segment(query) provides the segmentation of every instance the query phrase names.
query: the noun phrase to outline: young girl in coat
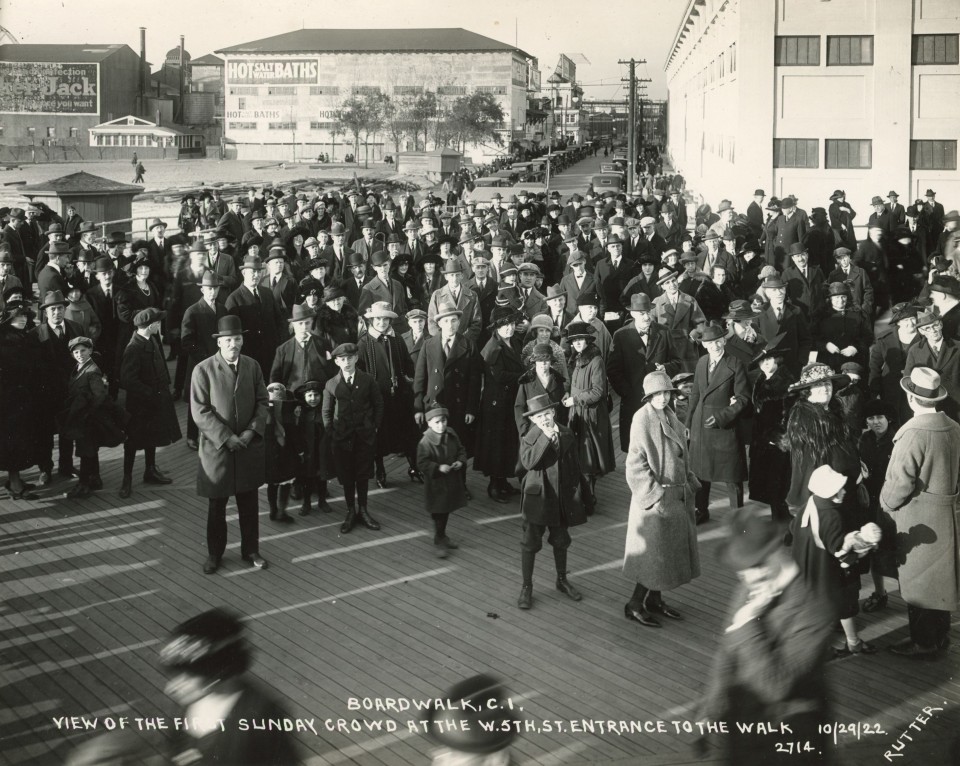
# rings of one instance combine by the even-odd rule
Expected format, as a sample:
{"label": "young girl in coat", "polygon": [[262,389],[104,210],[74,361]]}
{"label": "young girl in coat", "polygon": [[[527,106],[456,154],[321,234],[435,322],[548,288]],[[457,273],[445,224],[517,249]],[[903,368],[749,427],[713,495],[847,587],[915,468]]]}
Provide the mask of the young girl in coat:
{"label": "young girl in coat", "polygon": [[286,388],[282,383],[276,382],[267,386],[269,400],[264,434],[265,450],[265,469],[270,520],[290,524],[293,520],[286,512],[293,480],[297,471],[299,461],[296,406],[296,402],[289,398]]}
{"label": "young girl in coat", "polygon": [[324,386],[318,381],[312,380],[306,382],[297,392],[303,403],[297,422],[297,426],[301,459],[296,478],[302,486],[302,501],[299,516],[307,516],[312,510],[312,496],[316,493],[318,510],[329,514],[332,510],[327,501],[327,480],[330,475],[330,464],[327,453],[329,448],[322,416],[321,408]]}
{"label": "young girl in coat", "polygon": [[448,409],[441,407],[434,407],[426,413],[425,418],[428,428],[419,442],[417,453],[417,466],[424,476],[426,509],[433,519],[435,531],[434,546],[437,557],[444,558],[459,546],[445,534],[449,514],[465,505],[466,498],[463,474],[466,469],[467,453],[456,433],[448,427]]}
{"label": "young girl in coat", "polygon": [[602,358],[594,343],[595,334],[593,327],[584,322],[573,322],[567,327],[567,340],[572,348],[569,363],[571,392],[563,399],[563,405],[569,409],[569,425],[577,440],[581,472],[580,483],[582,501],[587,515],[592,515],[596,506],[595,484],[598,477],[615,470],[615,454],[605,393],[607,389],[606,371]]}

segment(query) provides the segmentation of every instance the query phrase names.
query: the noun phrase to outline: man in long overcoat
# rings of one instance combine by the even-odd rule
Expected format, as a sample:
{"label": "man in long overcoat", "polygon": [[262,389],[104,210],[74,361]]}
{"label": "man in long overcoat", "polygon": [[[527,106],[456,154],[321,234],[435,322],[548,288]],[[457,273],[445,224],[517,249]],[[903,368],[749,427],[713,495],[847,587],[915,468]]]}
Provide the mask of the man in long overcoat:
{"label": "man in long overcoat", "polygon": [[204,574],[213,574],[219,567],[227,542],[226,506],[229,496],[236,497],[241,537],[241,557],[254,567],[265,568],[268,564],[259,554],[258,488],[265,482],[265,446],[263,438],[268,404],[268,396],[260,366],[253,359],[240,354],[244,338],[240,318],[228,314],[219,320],[216,334],[218,353],[198,364],[193,372],[191,383],[191,410],[200,431],[197,493],[208,499],[207,536],[208,557],[203,567]]}
{"label": "man in long overcoat", "polygon": [[286,320],[270,289],[260,286],[260,277],[262,270],[262,262],[258,256],[246,256],[242,266],[243,284],[231,293],[225,304],[226,311],[237,316],[245,329],[244,354],[256,360],[259,364],[264,378],[268,375],[272,365],[277,346],[288,337]]}
{"label": "man in long overcoat", "polygon": [[784,362],[793,377],[797,379],[803,366],[807,363],[812,344],[812,339],[809,324],[800,309],[786,303],[786,284],[778,277],[767,277],[761,284],[771,303],[761,313],[757,320],[757,329],[767,344],[783,333],[782,347],[788,350],[784,352]]}
{"label": "man in long overcoat", "polygon": [[943,324],[938,314],[932,310],[921,311],[917,318],[917,330],[922,339],[909,347],[902,374],[909,376],[914,368],[921,367],[933,369],[938,373],[948,395],[939,405],[939,409],[955,421],[960,422],[960,341],[944,337]]}
{"label": "man in long overcoat", "polygon": [[687,427],[690,433],[690,467],[702,485],[696,496],[696,521],[702,523],[709,519],[708,505],[711,482],[725,482],[731,511],[742,506],[742,482],[748,477],[744,445],[737,427],[737,419],[751,399],[745,367],[736,357],[724,353],[725,338],[723,329],[715,322],[696,332],[697,340],[703,344],[708,353],[698,361],[688,406]]}
{"label": "man in long overcoat", "polygon": [[914,415],[897,433],[880,496],[881,508],[892,515],[896,525],[901,595],[908,605],[910,637],[890,648],[893,653],[910,657],[931,657],[949,645],[950,614],[960,606],[960,523],[957,500],[958,466],[960,462],[960,426],[936,409],[936,403],[948,397],[939,375],[930,368],[918,367],[900,381]]}
{"label": "man in long overcoat", "polygon": [[[194,368],[201,362],[218,352],[216,333],[219,319],[228,313],[219,297],[222,282],[219,276],[211,271],[205,271],[202,276],[200,286],[201,297],[184,311],[180,324],[181,332],[181,349],[186,354],[184,380],[190,379]],[[187,398],[187,445],[192,449],[197,449],[199,432]]]}
{"label": "man in long overcoat", "polygon": [[680,371],[687,372],[693,371],[697,361],[698,353],[696,346],[690,339],[690,332],[703,324],[706,320],[703,312],[694,298],[680,291],[676,272],[663,267],[658,274],[657,284],[665,291],[653,301],[653,318],[669,332],[674,355],[680,366]]}
{"label": "man in long overcoat", "polygon": [[567,579],[567,551],[571,542],[569,528],[586,522],[586,516],[577,492],[581,480],[576,439],[570,429],[556,422],[554,415],[556,404],[545,394],[530,398],[525,416],[532,421],[531,427],[520,440],[520,463],[526,472],[522,481],[521,515],[523,520],[521,541],[523,582],[518,602],[519,609],[530,609],[532,605],[532,579],[536,553],[541,549],[543,533],[548,532],[548,542],[553,548],[557,576],[556,588],[574,601],[581,601],[582,595]]}

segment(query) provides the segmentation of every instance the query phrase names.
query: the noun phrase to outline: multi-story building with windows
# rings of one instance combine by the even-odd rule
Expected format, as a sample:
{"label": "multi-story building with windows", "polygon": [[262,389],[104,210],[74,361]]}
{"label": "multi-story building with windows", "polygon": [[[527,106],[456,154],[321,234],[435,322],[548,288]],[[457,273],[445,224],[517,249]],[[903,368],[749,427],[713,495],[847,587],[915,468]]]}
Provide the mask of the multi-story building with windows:
{"label": "multi-story building with windows", "polygon": [[[228,157],[247,159],[296,159],[326,153],[339,159],[353,148],[353,136],[345,135],[335,113],[350,96],[379,92],[393,98],[413,97],[427,90],[437,94],[441,111],[459,97],[482,91],[494,94],[506,117],[500,134],[505,146],[524,136],[528,93],[536,60],[516,47],[461,29],[303,29],[218,50],[224,61],[224,129]],[[374,161],[397,150],[386,129],[362,136],[361,152]],[[399,149],[412,149],[412,139],[406,139]]]}
{"label": "multi-story building with windows", "polygon": [[714,204],[726,196],[743,208],[757,186],[776,196],[795,194],[803,207],[825,206],[834,188],[845,189],[848,201],[861,213],[856,223],[865,223],[871,197],[896,190],[905,205],[932,187],[947,205],[960,203],[960,176],[957,165],[957,141],[960,134],[960,62],[958,55],[960,4],[956,0],[689,0],[666,63],[669,113],[668,148],[675,166],[702,198]]}

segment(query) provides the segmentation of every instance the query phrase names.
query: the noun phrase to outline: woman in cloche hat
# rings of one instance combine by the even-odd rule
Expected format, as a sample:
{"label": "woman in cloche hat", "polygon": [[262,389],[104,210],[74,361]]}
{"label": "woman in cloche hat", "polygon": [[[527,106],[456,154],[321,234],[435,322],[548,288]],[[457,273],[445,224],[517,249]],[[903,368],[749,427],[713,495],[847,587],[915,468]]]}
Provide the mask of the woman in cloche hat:
{"label": "woman in cloche hat", "polygon": [[623,608],[626,618],[652,628],[662,627],[657,614],[675,621],[681,619],[681,614],[663,602],[661,593],[689,582],[700,575],[694,506],[696,492],[701,485],[687,464],[687,433],[669,404],[676,391],[668,374],[662,371],[648,373],[643,382],[644,404],[634,415],[630,429],[630,446],[625,465],[626,478],[631,494],[622,574],[635,583],[633,595]]}

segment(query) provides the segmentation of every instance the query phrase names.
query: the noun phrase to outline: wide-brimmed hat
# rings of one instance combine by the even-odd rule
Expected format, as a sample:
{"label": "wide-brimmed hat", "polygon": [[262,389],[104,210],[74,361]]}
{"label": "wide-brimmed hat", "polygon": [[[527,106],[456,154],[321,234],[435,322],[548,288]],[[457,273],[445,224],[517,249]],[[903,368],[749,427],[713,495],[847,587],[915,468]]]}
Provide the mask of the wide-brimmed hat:
{"label": "wide-brimmed hat", "polygon": [[[497,680],[491,676],[484,674],[471,677],[454,685],[443,698],[461,701],[458,707],[431,703],[427,712],[430,736],[436,743],[453,751],[485,755],[506,749],[516,737],[519,730],[520,717],[509,702],[507,692]],[[428,421],[431,413],[427,413]]]}
{"label": "wide-brimmed hat", "polygon": [[726,337],[724,330],[718,322],[714,321],[710,321],[704,325],[697,327],[690,332],[690,338],[697,342],[704,343],[718,340]]}
{"label": "wide-brimmed hat", "polygon": [[676,393],[677,390],[667,372],[660,370],[648,373],[643,380],[643,400],[645,401],[655,394],[662,392]]}
{"label": "wide-brimmed hat", "polygon": [[329,302],[345,296],[345,294],[340,286],[332,285],[331,286],[325,287],[323,291],[323,302]]}
{"label": "wide-brimmed hat", "polygon": [[169,225],[164,221],[159,218],[153,218],[150,222],[148,226],[148,230],[151,230],[159,226],[167,227]]}
{"label": "wide-brimmed hat", "polygon": [[930,292],[937,291],[960,298],[960,281],[956,278],[946,274],[938,274],[933,280],[930,285]]}
{"label": "wide-brimmed hat", "polygon": [[767,342],[765,346],[755,355],[751,361],[751,365],[757,365],[766,358],[773,357],[781,357],[785,352],[790,350],[789,346],[781,346],[787,335],[786,333],[779,333]]}
{"label": "wide-brimmed hat", "polygon": [[218,319],[218,323],[217,332],[211,335],[215,338],[232,336],[245,334],[243,333],[247,332],[243,330],[241,321],[239,317],[234,315],[227,315]]}
{"label": "wide-brimmed hat", "polygon": [[58,290],[48,291],[45,295],[43,301],[38,307],[42,311],[47,308],[58,305],[62,306],[66,306],[68,302],[64,298],[62,292]]}
{"label": "wide-brimmed hat", "polygon": [[786,285],[778,275],[764,278],[760,286],[765,289],[785,289]]}
{"label": "wide-brimmed hat", "polygon": [[917,329],[939,322],[942,322],[942,317],[933,306],[922,310],[917,313]]}
{"label": "wide-brimmed hat", "polygon": [[258,270],[262,270],[262,262],[259,256],[249,255],[245,256],[240,267],[240,270],[249,269]]}
{"label": "wide-brimmed hat", "polygon": [[463,272],[463,267],[458,258],[451,258],[445,260],[442,272],[444,275]]}
{"label": "wide-brimmed hat", "polygon": [[728,313],[722,317],[725,321],[732,322],[744,322],[749,321],[758,317],[759,313],[753,311],[751,304],[745,300],[739,299],[731,302],[728,307]]}
{"label": "wide-brimmed hat", "polygon": [[652,302],[650,298],[646,293],[640,292],[631,296],[630,303],[626,310],[633,312],[650,312],[652,309]]}
{"label": "wide-brimmed hat", "polygon": [[793,392],[808,389],[816,385],[829,382],[834,383],[840,388],[846,387],[850,382],[848,376],[841,374],[835,374],[829,366],[821,362],[813,362],[802,368],[799,381],[790,385],[789,391]]}
{"label": "wide-brimmed hat", "polygon": [[915,367],[909,376],[901,378],[900,385],[903,390],[926,403],[935,403],[948,397],[947,389],[941,384],[941,377],[939,373],[929,367]]}
{"label": "wide-brimmed hat", "polygon": [[524,417],[531,417],[531,416],[549,409],[556,409],[557,405],[548,394],[542,394],[530,398],[527,402],[527,409],[524,413]]}
{"label": "wide-brimmed hat", "polygon": [[559,285],[550,285],[547,289],[545,299],[548,301],[558,298],[566,298],[566,291]]}
{"label": "wide-brimmed hat", "polygon": [[783,529],[774,521],[767,518],[761,518],[756,512],[740,510],[729,526],[730,534],[719,548],[720,557],[725,563],[736,571],[740,571],[760,565],[776,550],[782,545]]}
{"label": "wide-brimmed hat", "polygon": [[201,287],[217,287],[222,286],[223,282],[220,276],[215,271],[208,270],[203,273],[200,284]]}
{"label": "wide-brimmed hat", "polygon": [[370,260],[371,266],[375,267],[389,264],[391,260],[388,253],[383,250],[378,250],[371,253]]}
{"label": "wide-brimmed hat", "polygon": [[491,313],[491,318],[489,326],[490,330],[494,331],[498,328],[519,321],[519,313],[509,305],[495,305]]}
{"label": "wide-brimmed hat", "polygon": [[911,317],[916,318],[920,312],[920,307],[913,303],[909,302],[903,302],[894,305],[891,309],[890,323],[895,324],[903,319]]}
{"label": "wide-brimmed hat", "polygon": [[82,221],[77,230],[78,234],[88,233],[92,232],[96,232],[98,228],[94,222],[90,221]]}
{"label": "wide-brimmed hat", "polygon": [[304,304],[294,304],[290,318],[288,319],[288,323],[312,319],[316,317],[316,311]]}
{"label": "wide-brimmed hat", "polygon": [[661,268],[657,276],[657,285],[662,285],[670,281],[678,278],[677,272],[672,269],[666,268]]}
{"label": "wide-brimmed hat", "polygon": [[851,293],[850,286],[844,281],[837,281],[830,283],[828,289],[828,293],[829,297],[840,296],[845,296],[850,297]]}
{"label": "wide-brimmed hat", "polygon": [[135,327],[140,328],[146,327],[160,320],[165,317],[167,312],[153,307],[149,307],[136,313],[133,318],[133,323]]}
{"label": "wide-brimmed hat", "polygon": [[376,301],[367,310],[364,315],[364,319],[383,318],[396,319],[398,315],[393,310],[392,304],[386,301]]}
{"label": "wide-brimmed hat", "polygon": [[569,324],[566,329],[566,337],[567,341],[571,342],[578,339],[583,339],[591,341],[595,340],[595,336],[596,332],[592,325],[586,322],[580,321],[574,321]]}
{"label": "wide-brimmed hat", "polygon": [[448,316],[462,316],[463,312],[456,307],[456,305],[451,302],[445,302],[439,305],[438,310],[434,318],[434,320],[438,322],[442,319]]}

